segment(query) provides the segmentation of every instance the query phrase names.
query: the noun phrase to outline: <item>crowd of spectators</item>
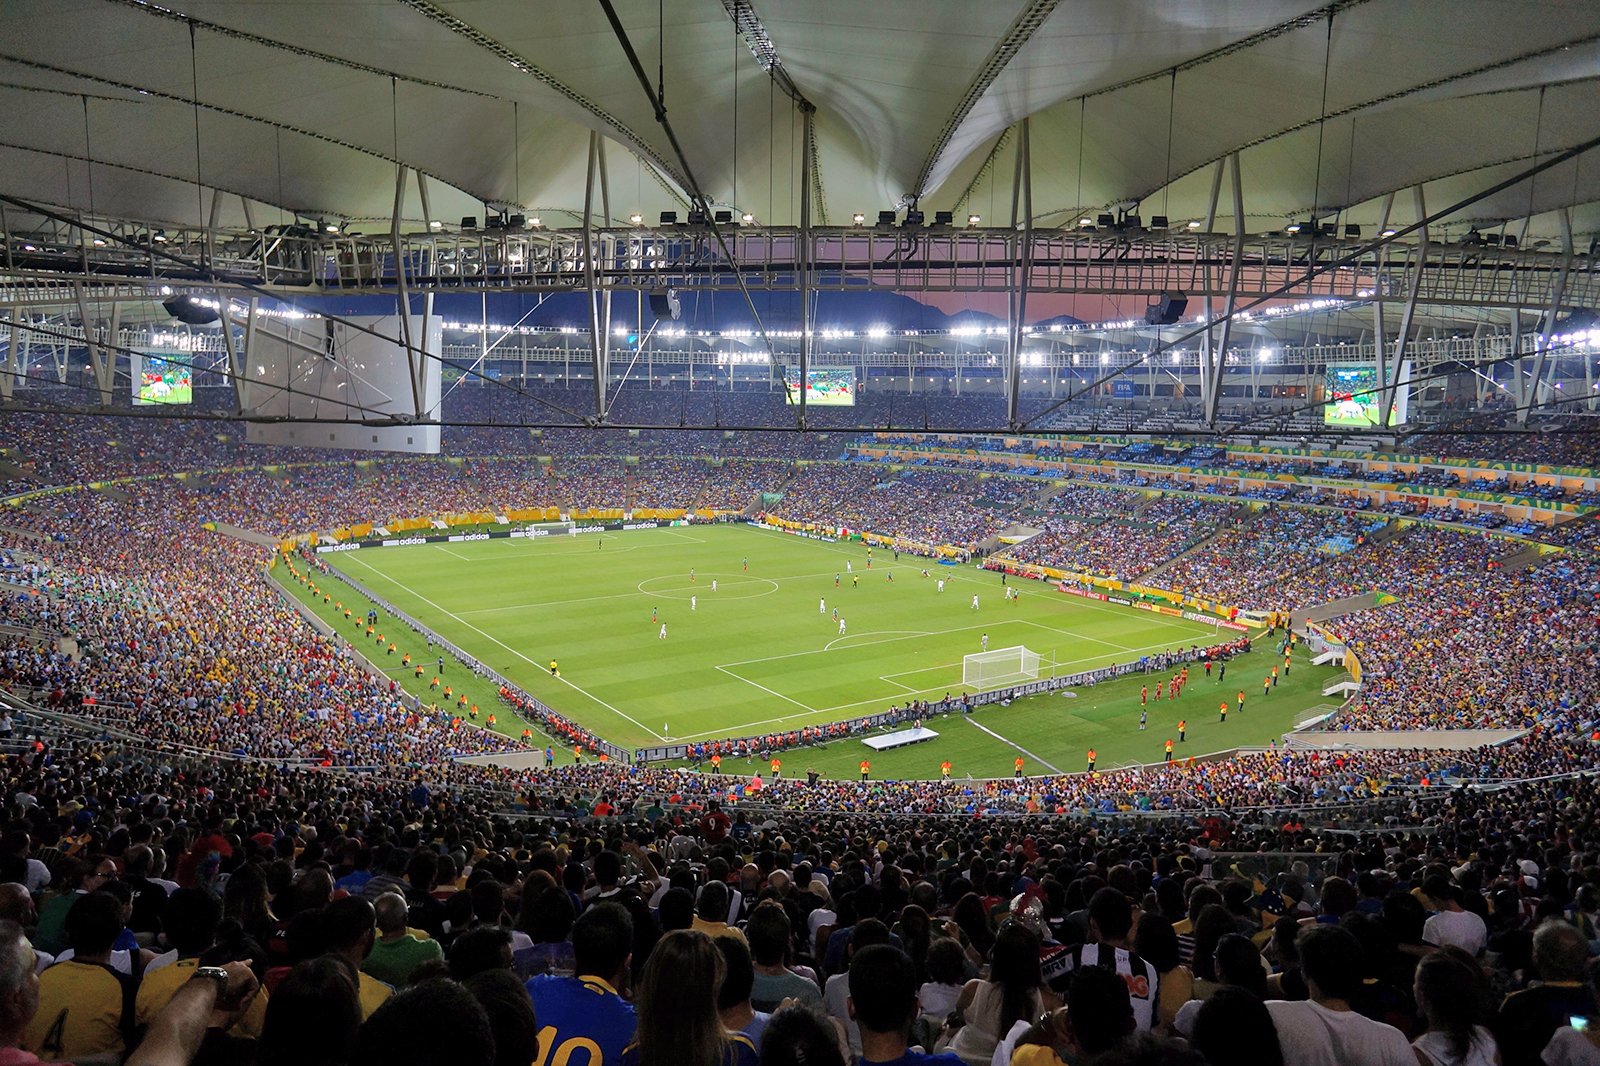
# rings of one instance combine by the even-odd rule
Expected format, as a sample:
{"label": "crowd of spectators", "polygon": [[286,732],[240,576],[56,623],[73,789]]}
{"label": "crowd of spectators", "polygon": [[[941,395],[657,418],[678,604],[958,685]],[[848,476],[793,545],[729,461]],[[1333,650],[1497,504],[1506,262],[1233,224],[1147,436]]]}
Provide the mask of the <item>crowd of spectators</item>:
{"label": "crowd of spectators", "polygon": [[586,1049],[589,1062],[694,1066],[1024,1066],[1160,1064],[1591,1063],[1600,1057],[1577,1020],[1596,1013],[1594,957],[1600,948],[1600,855],[1594,838],[1595,778],[1574,776],[1392,802],[1365,825],[1331,828],[1289,811],[1242,817],[1020,820],[988,812],[864,812],[832,805],[823,790],[803,809],[756,808],[664,793],[599,765],[559,770],[572,783],[632,782],[581,810],[510,818],[485,797],[328,771],[136,753],[87,739],[40,735],[0,764],[0,1055],[148,1064],[305,1062],[340,1066],[567,1061]]}

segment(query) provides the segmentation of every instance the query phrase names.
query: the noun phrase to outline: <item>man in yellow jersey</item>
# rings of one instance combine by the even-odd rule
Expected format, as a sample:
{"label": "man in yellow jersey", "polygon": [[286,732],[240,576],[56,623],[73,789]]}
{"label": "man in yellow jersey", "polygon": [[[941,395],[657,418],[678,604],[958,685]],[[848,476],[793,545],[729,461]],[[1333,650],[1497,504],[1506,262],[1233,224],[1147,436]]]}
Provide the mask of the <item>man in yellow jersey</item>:
{"label": "man in yellow jersey", "polygon": [[[178,959],[169,965],[146,972],[138,988],[135,1014],[137,1026],[144,1028],[168,1004],[179,989],[193,977],[203,953],[212,946],[216,930],[222,919],[221,901],[209,891],[197,888],[180,888],[169,897],[162,914],[162,926],[168,942],[178,952]],[[236,1030],[241,1036],[259,1037],[266,1010],[267,995],[264,989],[255,996]]]}
{"label": "man in yellow jersey", "polygon": [[112,948],[123,927],[122,902],[108,893],[92,892],[79,897],[68,914],[67,931],[74,958],[50,967],[38,980],[38,1009],[22,1035],[21,1047],[44,1058],[73,1060],[93,1056],[119,1056],[125,1052],[134,1028],[134,984],[131,977],[114,971],[110,964]]}

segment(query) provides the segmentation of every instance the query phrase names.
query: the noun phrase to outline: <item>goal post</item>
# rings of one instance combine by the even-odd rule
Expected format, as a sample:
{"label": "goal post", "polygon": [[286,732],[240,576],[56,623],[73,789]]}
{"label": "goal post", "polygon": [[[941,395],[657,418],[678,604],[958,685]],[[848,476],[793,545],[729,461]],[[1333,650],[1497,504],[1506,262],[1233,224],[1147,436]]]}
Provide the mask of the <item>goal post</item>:
{"label": "goal post", "polygon": [[987,688],[1037,679],[1039,675],[1039,655],[1021,645],[966,655],[963,660],[963,684],[970,687]]}

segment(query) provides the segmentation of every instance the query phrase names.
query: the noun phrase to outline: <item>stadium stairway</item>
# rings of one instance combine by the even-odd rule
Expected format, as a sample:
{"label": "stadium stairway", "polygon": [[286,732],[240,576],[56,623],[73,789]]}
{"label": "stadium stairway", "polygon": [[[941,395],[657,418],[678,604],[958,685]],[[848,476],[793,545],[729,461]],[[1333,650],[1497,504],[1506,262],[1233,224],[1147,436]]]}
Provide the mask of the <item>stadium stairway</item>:
{"label": "stadium stairway", "polygon": [[1239,510],[1229,516],[1230,523],[1220,527],[1165,562],[1133,578],[1135,583],[1147,585],[1159,585],[1159,577],[1189,555],[1205,548],[1224,534],[1245,528],[1260,517],[1265,511],[1255,511],[1247,506],[1241,506]]}
{"label": "stadium stairway", "polygon": [[[10,526],[0,525],[0,534],[8,538],[17,538],[21,540],[42,543],[49,543],[50,539],[47,535],[33,531],[20,529]],[[37,556],[33,558],[41,558]]]}
{"label": "stadium stairway", "polygon": [[1290,624],[1292,628],[1302,627],[1306,622],[1318,622],[1341,616],[1372,609],[1377,606],[1377,593],[1365,593],[1329,601],[1305,609],[1291,611]]}
{"label": "stadium stairway", "polygon": [[1539,546],[1530,544],[1521,549],[1506,556],[1499,560],[1501,567],[1507,571],[1522,570],[1537,563],[1546,556]]}

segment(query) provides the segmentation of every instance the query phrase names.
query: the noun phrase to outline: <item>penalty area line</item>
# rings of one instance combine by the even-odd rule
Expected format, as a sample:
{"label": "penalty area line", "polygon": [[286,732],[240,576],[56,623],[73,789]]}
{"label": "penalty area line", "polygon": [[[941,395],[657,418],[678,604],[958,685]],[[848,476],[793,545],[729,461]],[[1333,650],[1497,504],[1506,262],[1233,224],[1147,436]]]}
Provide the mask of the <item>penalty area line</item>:
{"label": "penalty area line", "polygon": [[1053,771],[1059,775],[1065,775],[1064,771],[1036,754],[987,727],[977,722],[970,716],[964,716],[967,723],[1020,753]]}
{"label": "penalty area line", "polygon": [[[361,559],[352,557],[351,561],[356,563],[433,608],[538,669],[543,669],[539,663],[450,611],[417,592],[404,583],[373,567]],[[605,701],[598,698],[562,676],[557,675],[555,678],[591,700],[637,726],[646,733],[665,743],[667,738]]]}

